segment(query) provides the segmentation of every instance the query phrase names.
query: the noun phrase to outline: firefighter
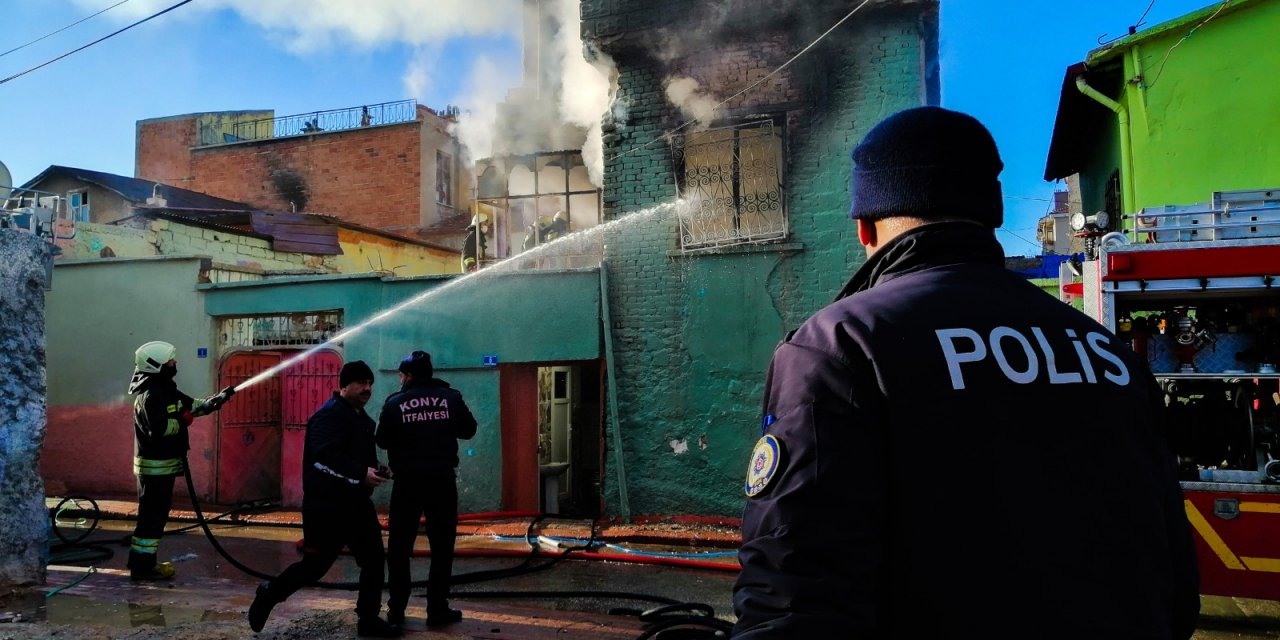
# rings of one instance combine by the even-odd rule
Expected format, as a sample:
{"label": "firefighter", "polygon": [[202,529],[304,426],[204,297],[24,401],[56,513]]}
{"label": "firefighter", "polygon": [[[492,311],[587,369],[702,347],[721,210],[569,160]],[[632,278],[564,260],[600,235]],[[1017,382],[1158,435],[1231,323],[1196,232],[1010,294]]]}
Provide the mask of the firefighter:
{"label": "firefighter", "polygon": [[195,418],[217,411],[234,393],[233,386],[198,402],[178,390],[175,380],[177,372],[176,348],[168,342],[154,341],[141,345],[135,352],[135,368],[128,391],[134,397],[134,467],[138,489],[138,512],[128,563],[131,578],[135,580],[162,580],[172,578],[176,571],[170,562],[157,562],[158,547],[171,509],[174,479],[185,472],[186,453],[189,448],[188,427]]}
{"label": "firefighter", "polygon": [[1104,328],[1003,267],[1004,253],[993,233],[1003,219],[999,153],[987,129],[967,115],[932,106],[894,114],[873,128],[853,152],[852,217],[868,258],[834,301],[785,338],[774,352],[766,383],[761,435],[748,464],[733,637],[743,640],[770,638],[1190,638],[1199,607],[1196,559],[1174,464],[1162,434],[1160,397],[1147,365]]}
{"label": "firefighter", "polygon": [[477,213],[467,228],[468,233],[464,240],[462,255],[462,266],[463,272],[475,272],[479,267],[479,261],[484,259],[487,247],[486,241],[489,230],[489,219],[486,213]]}
{"label": "firefighter", "polygon": [[384,483],[389,476],[379,465],[374,441],[375,424],[363,409],[370,397],[375,375],[363,360],[345,363],[339,374],[340,389],[308,420],[304,445],[303,468],[303,559],[286,568],[278,577],[260,584],[248,613],[249,626],[256,632],[263,628],[273,607],[307,584],[320,580],[332,566],[344,546],[349,549],[360,569],[356,611],[358,618],[357,633],[362,636],[397,637],[402,634],[400,628],[380,618],[384,555],[381,528],[371,497],[373,489]]}
{"label": "firefighter", "polygon": [[390,501],[388,555],[389,584],[388,619],[394,623],[402,623],[410,592],[410,557],[416,538],[420,518],[425,512],[427,536],[432,554],[427,591],[427,627],[451,624],[462,619],[462,612],[449,608],[448,600],[457,523],[457,496],[455,470],[458,464],[458,439],[470,439],[475,435],[477,424],[460,393],[435,376],[430,354],[415,350],[399,363],[401,390],[387,398],[380,415],[376,443],[387,451],[391,470],[396,480]]}

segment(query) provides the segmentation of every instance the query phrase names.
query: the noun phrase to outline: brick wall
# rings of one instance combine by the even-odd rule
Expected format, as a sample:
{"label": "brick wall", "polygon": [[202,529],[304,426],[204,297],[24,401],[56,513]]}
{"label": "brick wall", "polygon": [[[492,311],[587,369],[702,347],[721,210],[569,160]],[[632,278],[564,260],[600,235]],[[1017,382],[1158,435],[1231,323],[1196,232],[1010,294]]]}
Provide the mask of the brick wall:
{"label": "brick wall", "polygon": [[186,188],[268,209],[291,211],[293,201],[302,210],[330,214],[349,221],[376,228],[418,225],[420,220],[421,146],[420,123],[413,122],[297,137],[193,149],[191,153],[192,181]]}
{"label": "brick wall", "polygon": [[[627,105],[627,120],[605,122],[605,218],[619,221],[605,241],[618,387],[620,428],[631,513],[699,513],[734,515],[742,511],[742,484],[750,450],[760,434],[760,402],[765,369],[776,341],[831,299],[864,258],[849,217],[850,150],[869,128],[889,113],[936,99],[936,76],[928,78],[936,40],[936,3],[912,2],[858,15],[789,68],[725,107],[725,116],[771,113],[785,123],[785,187],[790,236],[784,243],[687,255],[679,253],[678,222],[672,216],[647,212],[675,196],[672,154],[661,136],[685,120],[666,100],[665,81],[670,76],[693,76],[720,101],[769,73],[833,23],[801,25],[781,20],[772,34],[767,28],[737,29],[732,37],[707,37],[705,46],[684,47],[676,57],[645,46],[646,38],[631,32],[605,46],[619,66],[619,96]],[[584,32],[608,32],[640,15],[668,15],[665,6],[632,13],[639,0],[588,0],[583,3]],[[611,512],[619,510],[618,451],[610,451],[606,496]]]}
{"label": "brick wall", "polygon": [[197,141],[197,116],[191,115],[138,121],[136,126],[135,177],[199,191],[192,187],[192,174],[189,150]]}

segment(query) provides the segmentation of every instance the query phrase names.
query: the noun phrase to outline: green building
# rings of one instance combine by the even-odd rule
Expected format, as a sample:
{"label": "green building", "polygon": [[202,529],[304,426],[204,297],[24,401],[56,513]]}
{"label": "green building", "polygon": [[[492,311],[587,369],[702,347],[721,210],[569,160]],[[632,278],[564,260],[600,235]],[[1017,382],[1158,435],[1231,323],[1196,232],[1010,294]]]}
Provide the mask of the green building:
{"label": "green building", "polygon": [[[1271,142],[1271,134],[1280,124],[1280,86],[1274,80],[1274,70],[1280,66],[1280,51],[1272,40],[1280,30],[1280,3],[1270,0],[1226,0],[1166,23],[1133,34],[1090,52],[1082,63],[1068,67],[1045,171],[1046,181],[1078,176],[1079,212],[1107,211],[1113,221],[1147,207],[1205,202],[1217,191],[1265,189],[1280,186],[1280,150]],[[1125,219],[1123,229],[1133,229],[1133,219]]]}

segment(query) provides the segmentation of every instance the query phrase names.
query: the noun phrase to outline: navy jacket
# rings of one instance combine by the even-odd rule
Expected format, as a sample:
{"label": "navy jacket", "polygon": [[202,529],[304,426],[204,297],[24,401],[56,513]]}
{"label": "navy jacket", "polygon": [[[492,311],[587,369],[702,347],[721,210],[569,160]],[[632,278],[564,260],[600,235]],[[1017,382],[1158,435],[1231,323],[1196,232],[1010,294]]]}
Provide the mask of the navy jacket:
{"label": "navy jacket", "polygon": [[1003,254],[991,231],[968,223],[937,223],[908,232],[886,245],[859,270],[838,300],[815,315],[777,347],[768,373],[764,432],[779,444],[776,457],[766,441],[756,447],[743,523],[742,570],[735,586],[736,638],[1189,638],[1200,606],[1194,549],[1172,458],[1163,440],[1162,399],[1146,366],[1103,327],[1003,268]]}
{"label": "navy jacket", "polygon": [[340,510],[369,499],[373,489],[363,484],[368,469],[378,467],[375,443],[375,424],[363,409],[355,407],[336,393],[311,417],[307,425],[304,445],[303,470],[304,511],[317,510]]}
{"label": "navy jacket", "polygon": [[387,450],[390,467],[398,480],[432,474],[451,473],[458,463],[458,439],[470,439],[475,435],[477,424],[460,393],[443,380],[433,378],[422,381],[413,380],[387,399],[380,414],[377,435],[377,445]]}

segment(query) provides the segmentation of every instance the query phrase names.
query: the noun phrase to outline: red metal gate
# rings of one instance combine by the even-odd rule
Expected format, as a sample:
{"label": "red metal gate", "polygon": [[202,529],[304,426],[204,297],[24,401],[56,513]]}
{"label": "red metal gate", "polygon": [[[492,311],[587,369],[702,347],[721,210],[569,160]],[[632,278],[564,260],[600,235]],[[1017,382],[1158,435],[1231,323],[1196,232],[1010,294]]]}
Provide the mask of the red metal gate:
{"label": "red metal gate", "polygon": [[343,363],[340,355],[330,351],[320,351],[288,368],[282,375],[283,401],[282,411],[284,431],[280,462],[280,492],[282,505],[289,507],[300,507],[302,503],[302,491],[301,476],[306,424],[312,414],[338,389],[339,375]]}
{"label": "red metal gate", "polygon": [[[218,414],[219,421],[215,502],[225,505],[278,497],[280,492],[281,398],[279,377],[272,377],[239,392]],[[223,362],[220,373],[219,388],[239,384],[278,363],[282,356],[275,352],[239,352],[231,355]]]}

